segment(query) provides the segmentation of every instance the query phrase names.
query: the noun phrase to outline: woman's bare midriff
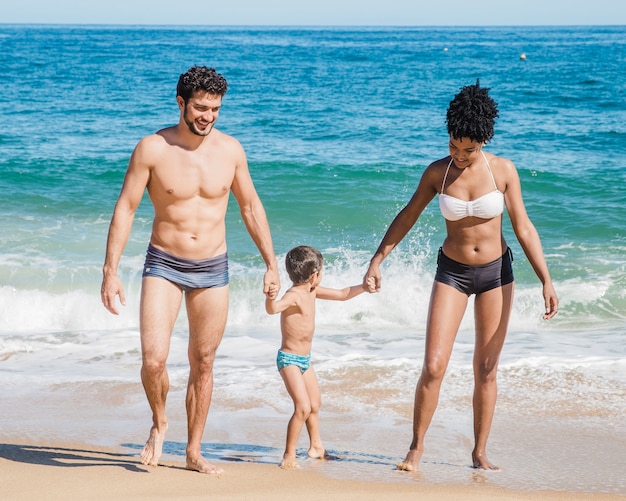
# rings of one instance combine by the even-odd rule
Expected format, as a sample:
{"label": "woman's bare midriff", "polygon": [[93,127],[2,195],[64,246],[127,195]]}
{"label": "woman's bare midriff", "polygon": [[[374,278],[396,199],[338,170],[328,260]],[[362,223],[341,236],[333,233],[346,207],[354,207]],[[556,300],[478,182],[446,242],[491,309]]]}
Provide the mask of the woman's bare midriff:
{"label": "woman's bare midriff", "polygon": [[443,252],[448,258],[461,263],[473,266],[487,264],[501,257],[507,249],[507,245],[502,233],[501,224],[502,216],[488,220],[472,217],[465,218],[459,221],[446,221],[448,233],[442,245]]}

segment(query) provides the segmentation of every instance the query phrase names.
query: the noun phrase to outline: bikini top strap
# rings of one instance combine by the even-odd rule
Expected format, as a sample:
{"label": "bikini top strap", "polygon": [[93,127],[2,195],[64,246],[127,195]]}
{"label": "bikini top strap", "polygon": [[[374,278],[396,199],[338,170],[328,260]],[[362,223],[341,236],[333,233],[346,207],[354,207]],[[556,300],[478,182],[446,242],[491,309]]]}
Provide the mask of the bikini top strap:
{"label": "bikini top strap", "polygon": [[443,180],[441,190],[441,194],[443,194],[445,186],[445,184],[449,170],[450,167],[453,161],[453,159],[451,158],[446,170]]}
{"label": "bikini top strap", "polygon": [[487,166],[494,185],[496,190],[498,190],[497,184],[496,184],[494,175],[493,174],[488,161],[485,154],[484,153],[481,148],[481,153],[485,162]]}

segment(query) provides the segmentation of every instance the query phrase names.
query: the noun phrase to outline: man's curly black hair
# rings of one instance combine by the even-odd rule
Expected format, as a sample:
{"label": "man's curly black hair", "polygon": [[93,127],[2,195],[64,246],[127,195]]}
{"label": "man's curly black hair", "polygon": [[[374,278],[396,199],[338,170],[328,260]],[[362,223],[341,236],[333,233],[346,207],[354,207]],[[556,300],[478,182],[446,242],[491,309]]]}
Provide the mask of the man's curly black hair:
{"label": "man's curly black hair", "polygon": [[227,90],[228,85],[226,80],[222,75],[217,73],[215,68],[209,68],[205,66],[193,66],[179,77],[176,91],[178,96],[181,96],[186,103],[196,92],[201,91],[214,95],[224,96]]}
{"label": "man's curly black hair", "polygon": [[476,84],[463,87],[450,103],[446,116],[447,129],[451,137],[455,139],[468,138],[473,141],[481,143],[486,143],[493,138],[495,119],[498,115],[497,103],[488,95],[489,88],[481,88],[478,79]]}

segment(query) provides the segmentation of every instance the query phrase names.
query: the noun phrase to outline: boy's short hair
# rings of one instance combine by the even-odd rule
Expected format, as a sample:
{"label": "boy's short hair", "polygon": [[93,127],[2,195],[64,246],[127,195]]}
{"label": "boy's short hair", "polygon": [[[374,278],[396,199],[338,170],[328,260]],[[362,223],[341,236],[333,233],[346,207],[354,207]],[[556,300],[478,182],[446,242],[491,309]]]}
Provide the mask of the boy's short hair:
{"label": "boy's short hair", "polygon": [[227,90],[228,86],[226,79],[220,74],[216,72],[215,68],[209,68],[205,66],[193,66],[179,77],[176,90],[177,96],[181,96],[186,104],[197,91],[202,91],[212,95],[224,96]]}
{"label": "boy's short hair", "polygon": [[285,264],[288,275],[294,285],[298,285],[307,281],[313,273],[321,271],[323,264],[323,256],[318,250],[310,246],[297,246],[289,251],[285,258]]}
{"label": "boy's short hair", "polygon": [[494,126],[498,111],[497,103],[489,96],[489,88],[481,87],[478,80],[475,85],[467,85],[458,92],[450,103],[446,116],[447,129],[450,136],[455,139],[467,138],[478,143],[486,143],[491,140],[494,134]]}

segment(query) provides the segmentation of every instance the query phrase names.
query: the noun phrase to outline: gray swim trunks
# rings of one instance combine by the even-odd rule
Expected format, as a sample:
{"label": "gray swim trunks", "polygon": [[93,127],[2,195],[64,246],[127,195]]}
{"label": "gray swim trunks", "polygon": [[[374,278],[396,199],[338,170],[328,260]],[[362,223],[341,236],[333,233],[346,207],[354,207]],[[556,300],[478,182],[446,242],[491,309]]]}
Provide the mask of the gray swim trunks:
{"label": "gray swim trunks", "polygon": [[181,258],[168,253],[149,244],[143,270],[142,277],[157,277],[165,279],[177,285],[186,292],[196,289],[221,287],[229,284],[228,258],[227,253],[203,260],[193,260]]}

